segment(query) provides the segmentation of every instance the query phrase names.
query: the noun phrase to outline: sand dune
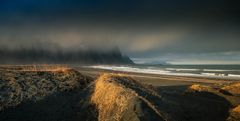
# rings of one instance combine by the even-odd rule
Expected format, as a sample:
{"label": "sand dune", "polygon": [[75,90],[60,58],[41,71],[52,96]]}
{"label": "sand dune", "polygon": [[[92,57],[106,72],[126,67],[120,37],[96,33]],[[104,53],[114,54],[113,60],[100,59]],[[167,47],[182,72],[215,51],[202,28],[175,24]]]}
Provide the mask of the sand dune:
{"label": "sand dune", "polygon": [[240,118],[239,110],[240,100],[238,93],[238,83],[204,85],[204,83],[200,84],[195,84],[188,86],[181,85],[177,86],[151,86],[133,78],[128,75],[122,74],[105,73],[98,76],[89,76],[89,74],[83,74],[72,69],[53,71],[31,71],[9,70],[1,69],[0,74],[0,94],[1,98],[0,103],[0,120],[9,121],[24,121],[28,120],[43,121],[67,121],[65,120],[74,121],[98,121],[181,121],[210,121],[214,120],[221,121],[238,121]]}

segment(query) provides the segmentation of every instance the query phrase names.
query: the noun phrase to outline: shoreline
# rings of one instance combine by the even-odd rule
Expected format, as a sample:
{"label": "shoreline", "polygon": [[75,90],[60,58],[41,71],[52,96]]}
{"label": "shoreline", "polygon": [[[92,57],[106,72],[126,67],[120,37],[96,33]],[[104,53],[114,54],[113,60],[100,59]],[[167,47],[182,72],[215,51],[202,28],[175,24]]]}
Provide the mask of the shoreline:
{"label": "shoreline", "polygon": [[218,84],[226,84],[230,83],[239,82],[239,80],[229,79],[210,78],[206,77],[200,77],[182,76],[166,75],[154,74],[150,74],[142,73],[130,72],[118,71],[102,69],[87,68],[79,67],[75,67],[76,70],[82,73],[85,73],[94,77],[94,76],[98,76],[103,73],[116,73],[125,74],[129,76],[137,79],[142,81],[142,82],[150,84],[154,86],[162,86],[167,85],[165,86],[172,85],[189,85],[193,84],[198,83],[209,85]]}
{"label": "shoreline", "polygon": [[[210,121],[214,120],[223,121],[236,121],[240,119],[239,114],[236,110],[240,105],[239,91],[240,83],[235,81],[206,79],[200,78],[174,76],[156,75],[137,73],[131,73],[92,69],[76,68],[55,70],[55,68],[43,67],[39,69],[35,70],[21,71],[25,68],[9,70],[0,70],[1,87],[3,87],[0,93],[3,98],[1,101],[2,107],[0,107],[0,120],[10,121],[23,120],[34,120],[39,121],[52,119],[52,121],[65,120],[73,121],[81,119],[92,120],[103,120],[113,118],[118,115],[126,120],[139,121],[133,119],[139,119],[143,118],[147,121],[155,121],[161,119],[166,119],[170,121],[183,120],[191,119],[197,121]],[[110,111],[113,115],[107,115]]]}
{"label": "shoreline", "polygon": [[[193,72],[172,72],[167,69],[168,70],[163,69],[157,70],[159,69],[155,70],[143,68],[127,67],[121,67],[123,66],[118,67],[104,66],[83,66],[80,68],[87,68],[94,69],[107,70],[117,72],[135,73],[140,74],[158,75],[164,76],[162,75],[169,76],[173,76],[190,77],[203,78],[212,79],[229,80],[235,80],[239,81],[240,79],[240,75],[232,74],[227,74],[208,72],[203,72],[199,73]],[[193,69],[177,69],[177,68],[173,70],[193,70]],[[198,70],[199,69],[195,69],[194,70]],[[217,72],[219,72],[218,70]]]}

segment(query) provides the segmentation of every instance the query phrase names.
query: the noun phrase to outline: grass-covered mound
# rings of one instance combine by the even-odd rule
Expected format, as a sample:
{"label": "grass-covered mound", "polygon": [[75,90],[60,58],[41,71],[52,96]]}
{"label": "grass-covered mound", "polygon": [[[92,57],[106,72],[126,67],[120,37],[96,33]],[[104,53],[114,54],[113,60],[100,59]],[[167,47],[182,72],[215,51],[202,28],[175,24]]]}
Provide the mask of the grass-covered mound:
{"label": "grass-covered mound", "polygon": [[151,101],[144,97],[145,96],[153,97],[157,99],[161,100],[161,97],[152,89],[137,83],[136,81],[124,75],[112,74],[103,74],[96,80],[94,89],[93,93],[91,97],[91,103],[96,106],[96,107],[98,114],[98,120],[101,121],[137,121],[142,120],[146,121],[153,120],[157,121],[160,120],[168,120],[166,115],[156,108],[155,106]]}
{"label": "grass-covered mound", "polygon": [[236,121],[240,120],[240,99],[239,94],[240,90],[239,86],[240,87],[239,83],[233,83],[231,84],[221,85],[209,86],[197,84],[194,84],[189,87],[189,91],[194,91],[196,93],[209,93],[213,94],[218,95],[218,96],[223,98],[230,103],[229,111],[227,121]]}
{"label": "grass-covered mound", "polygon": [[240,83],[238,82],[239,83],[235,83],[227,85],[223,87],[222,88],[222,89],[227,91],[234,95],[236,95],[240,96]]}
{"label": "grass-covered mound", "polygon": [[1,70],[0,73],[0,111],[12,106],[16,106],[22,103],[22,102],[31,100],[32,101],[36,101],[40,100],[46,96],[56,93],[70,91],[78,88],[82,88],[86,87],[90,80],[88,79],[80,73],[74,70],[70,69],[66,69],[62,70],[62,69],[57,70],[52,70],[37,71],[29,70],[6,70],[8,71]]}
{"label": "grass-covered mound", "polygon": [[177,85],[175,86],[167,86],[155,87],[142,83],[134,78],[127,75],[117,74],[108,74],[94,75],[92,79],[89,74],[82,74],[75,70],[63,67],[39,67],[9,68],[0,69],[0,120],[9,121],[63,121],[77,121],[81,120],[86,121],[210,121],[214,120],[221,121],[238,121],[240,118],[239,110],[240,98],[236,93],[236,84],[218,85],[212,85],[196,84],[188,86]]}

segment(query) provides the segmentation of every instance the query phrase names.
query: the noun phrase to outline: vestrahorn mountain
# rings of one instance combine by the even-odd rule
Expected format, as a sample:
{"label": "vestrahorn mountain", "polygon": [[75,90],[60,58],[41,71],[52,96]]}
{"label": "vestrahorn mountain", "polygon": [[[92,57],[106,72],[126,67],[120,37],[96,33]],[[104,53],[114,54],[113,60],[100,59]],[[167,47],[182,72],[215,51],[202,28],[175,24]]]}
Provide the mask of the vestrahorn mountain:
{"label": "vestrahorn mountain", "polygon": [[20,64],[18,63],[25,64],[39,64],[44,63],[49,64],[47,63],[72,64],[133,64],[133,61],[127,56],[122,54],[118,48],[115,48],[103,51],[99,50],[85,50],[69,51],[57,50],[53,51],[45,49],[38,49],[31,48],[25,49],[27,48],[23,49],[17,49],[13,50],[7,49],[0,49],[0,63],[3,64]]}

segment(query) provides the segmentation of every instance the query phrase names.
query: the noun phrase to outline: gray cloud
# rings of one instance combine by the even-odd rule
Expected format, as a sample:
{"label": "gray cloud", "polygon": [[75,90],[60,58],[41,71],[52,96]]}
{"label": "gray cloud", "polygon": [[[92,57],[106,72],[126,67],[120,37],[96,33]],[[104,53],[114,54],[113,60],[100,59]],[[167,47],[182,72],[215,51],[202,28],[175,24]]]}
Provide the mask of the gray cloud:
{"label": "gray cloud", "polygon": [[[189,59],[194,58],[207,61],[209,62],[221,58],[222,62],[228,61],[232,63],[240,59],[235,57],[240,50],[240,32],[238,8],[232,1],[198,1],[194,2],[184,1],[161,2],[155,1],[126,1],[117,3],[106,1],[100,3],[95,1],[85,3],[74,1],[71,2],[62,0],[49,2],[43,0],[43,2],[33,0],[30,2],[25,2],[21,3],[16,1],[12,2],[3,2],[0,6],[0,47],[9,49],[30,48],[35,48],[39,47],[47,49],[64,49],[65,51],[83,49],[95,49],[104,50],[114,46],[118,46],[126,54],[138,61],[162,60],[172,62],[181,61],[185,58]],[[235,53],[227,56],[219,53],[231,53]],[[197,58],[200,54],[202,58]]]}

